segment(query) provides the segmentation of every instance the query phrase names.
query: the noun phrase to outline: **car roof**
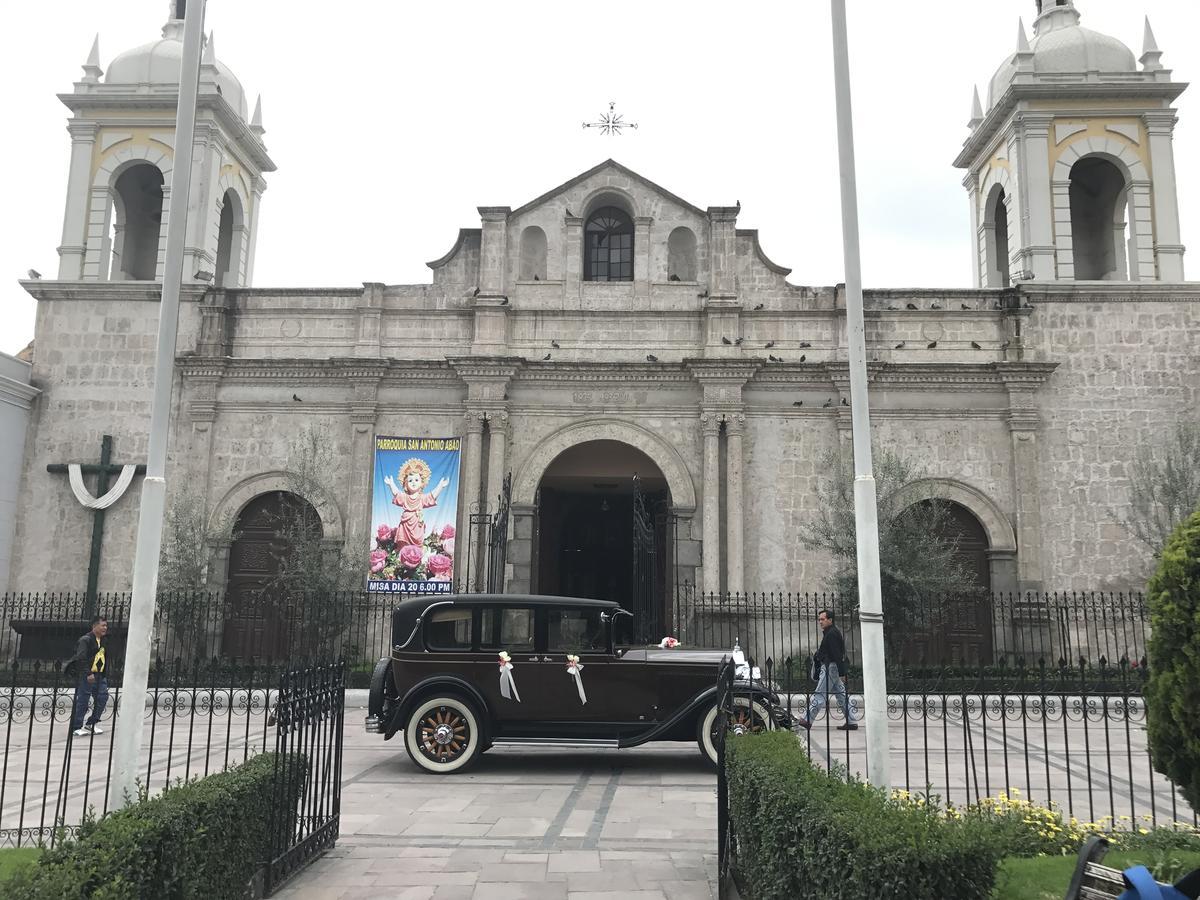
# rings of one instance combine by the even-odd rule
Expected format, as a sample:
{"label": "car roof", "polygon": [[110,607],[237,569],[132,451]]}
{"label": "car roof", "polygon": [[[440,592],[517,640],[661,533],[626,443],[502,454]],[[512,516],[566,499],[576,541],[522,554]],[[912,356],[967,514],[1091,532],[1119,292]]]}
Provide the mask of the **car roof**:
{"label": "car roof", "polygon": [[597,608],[604,610],[620,609],[620,604],[615,601],[585,598],[524,594],[473,594],[450,594],[422,595],[405,599],[396,606],[393,613],[393,622],[398,640],[402,632],[406,637],[416,625],[416,621],[429,607],[447,605],[472,607],[479,606],[507,606]]}

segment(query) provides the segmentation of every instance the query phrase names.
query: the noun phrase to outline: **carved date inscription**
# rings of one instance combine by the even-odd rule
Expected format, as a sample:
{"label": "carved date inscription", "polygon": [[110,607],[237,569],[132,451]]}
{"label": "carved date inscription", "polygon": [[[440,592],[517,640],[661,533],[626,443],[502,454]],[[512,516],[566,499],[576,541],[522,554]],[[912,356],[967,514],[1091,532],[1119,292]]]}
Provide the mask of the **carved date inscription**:
{"label": "carved date inscription", "polygon": [[592,391],[574,391],[572,397],[574,403],[581,404],[627,404],[633,402],[633,398],[630,392],[619,390],[610,390]]}

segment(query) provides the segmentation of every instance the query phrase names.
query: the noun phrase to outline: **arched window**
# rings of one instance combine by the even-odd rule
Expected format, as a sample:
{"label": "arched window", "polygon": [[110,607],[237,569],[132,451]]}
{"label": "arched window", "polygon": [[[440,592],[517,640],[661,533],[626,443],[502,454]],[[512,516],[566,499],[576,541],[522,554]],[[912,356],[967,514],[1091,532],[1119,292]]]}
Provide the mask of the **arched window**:
{"label": "arched window", "polygon": [[115,216],[112,280],[154,280],[156,275],[163,202],[163,175],[157,167],[148,163],[141,163],[128,168],[117,178],[113,187]]}
{"label": "arched window", "polygon": [[1000,185],[994,185],[989,195],[985,209],[985,233],[987,264],[987,287],[1008,287],[1010,279],[1008,239],[1008,218],[1005,192]]}
{"label": "arched window", "polygon": [[674,281],[697,281],[696,237],[690,228],[681,226],[676,228],[670,233],[668,241],[668,279]]}
{"label": "arched window", "polygon": [[216,286],[238,286],[241,257],[241,246],[243,233],[241,207],[239,199],[234,191],[228,189],[223,196],[220,215],[215,280]]}
{"label": "arched window", "polygon": [[633,281],[633,223],[628,214],[613,205],[595,210],[588,219],[585,228],[585,281]]}
{"label": "arched window", "polygon": [[520,240],[520,259],[518,281],[546,280],[547,242],[545,232],[539,226],[528,226],[522,232]]}
{"label": "arched window", "polygon": [[1128,270],[1125,264],[1126,226],[1124,204],[1120,201],[1127,195],[1124,177],[1116,165],[1103,158],[1092,156],[1078,160],[1071,168],[1069,192],[1074,270],[1076,280],[1127,280]]}

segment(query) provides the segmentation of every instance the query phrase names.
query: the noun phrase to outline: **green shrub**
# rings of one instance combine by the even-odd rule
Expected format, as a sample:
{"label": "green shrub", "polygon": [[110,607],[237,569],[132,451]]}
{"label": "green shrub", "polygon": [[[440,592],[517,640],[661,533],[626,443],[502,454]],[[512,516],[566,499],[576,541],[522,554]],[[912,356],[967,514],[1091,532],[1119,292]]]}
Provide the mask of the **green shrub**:
{"label": "green shrub", "polygon": [[988,898],[992,890],[1000,853],[991,845],[989,828],[978,822],[946,817],[934,806],[900,802],[857,780],[848,783],[813,766],[795,736],[786,732],[730,737],[726,748],[730,803],[737,843],[737,868],[745,896],[756,898],[823,898],[857,900],[861,898],[922,897]]}
{"label": "green shrub", "polygon": [[[275,754],[262,754],[231,770],[177,786],[152,799],[144,800],[83,826],[77,839],[45,852],[36,863],[18,870],[6,883],[0,883],[0,896],[29,900],[65,900],[71,898],[102,900],[182,900],[186,898],[242,898],[248,883],[269,854]],[[293,816],[302,784],[297,781],[285,806],[286,815]],[[306,771],[304,758],[296,755],[290,762]]]}
{"label": "green shrub", "polygon": [[1163,549],[1158,567],[1147,588],[1152,633],[1148,642],[1149,675],[1144,691],[1147,709],[1148,738],[1155,768],[1174,781],[1192,809],[1200,808],[1200,639],[1200,510],[1179,525]]}

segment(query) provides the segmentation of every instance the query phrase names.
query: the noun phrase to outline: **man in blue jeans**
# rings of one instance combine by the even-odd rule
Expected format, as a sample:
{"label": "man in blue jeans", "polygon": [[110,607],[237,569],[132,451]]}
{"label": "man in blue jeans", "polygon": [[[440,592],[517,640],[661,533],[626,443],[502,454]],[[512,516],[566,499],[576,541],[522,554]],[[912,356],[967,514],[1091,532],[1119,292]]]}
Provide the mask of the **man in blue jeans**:
{"label": "man in blue jeans", "polygon": [[799,726],[810,729],[814,715],[827,704],[829,692],[834,691],[845,719],[837,730],[857,730],[858,726],[852,719],[845,683],[846,664],[844,640],[839,630],[834,624],[834,616],[828,609],[822,609],[818,615],[818,622],[823,632],[822,640],[814,657],[814,664],[819,670],[818,684],[808,708],[806,717],[799,720]]}
{"label": "man in blue jeans", "polygon": [[[76,644],[75,651],[65,668],[76,677],[76,684],[71,729],[75,736],[102,733],[104,729],[99,723],[108,700],[108,688],[106,678],[106,637],[108,624],[104,617],[98,616],[92,620],[91,630],[80,637]],[[92,713],[85,723],[90,700],[92,704]]]}

